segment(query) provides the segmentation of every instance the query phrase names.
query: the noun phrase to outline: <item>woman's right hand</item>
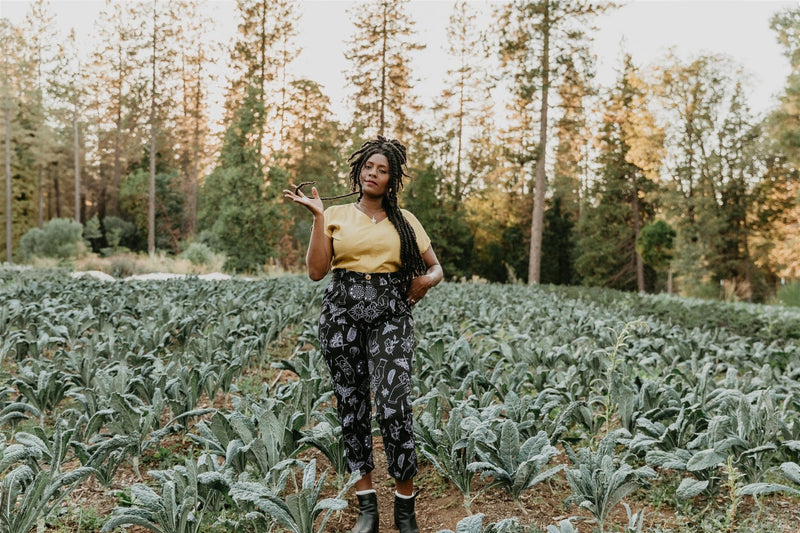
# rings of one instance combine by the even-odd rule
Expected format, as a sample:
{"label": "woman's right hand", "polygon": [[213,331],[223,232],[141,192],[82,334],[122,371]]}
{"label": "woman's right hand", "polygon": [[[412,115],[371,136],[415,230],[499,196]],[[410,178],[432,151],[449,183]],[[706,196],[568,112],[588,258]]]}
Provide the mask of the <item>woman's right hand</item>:
{"label": "woman's right hand", "polygon": [[293,184],[289,184],[289,186],[296,190],[285,189],[283,190],[285,198],[289,199],[298,204],[305,206],[315,217],[323,215],[324,210],[324,206],[316,187],[312,187],[312,197],[307,196],[301,191],[297,190]]}

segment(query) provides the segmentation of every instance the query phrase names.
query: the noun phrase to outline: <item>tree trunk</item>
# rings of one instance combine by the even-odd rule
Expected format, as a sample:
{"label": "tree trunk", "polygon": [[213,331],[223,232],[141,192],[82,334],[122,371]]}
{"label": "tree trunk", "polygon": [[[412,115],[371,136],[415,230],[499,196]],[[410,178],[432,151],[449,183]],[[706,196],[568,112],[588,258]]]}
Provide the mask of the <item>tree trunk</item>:
{"label": "tree trunk", "polygon": [[545,2],[543,25],[543,47],[540,67],[542,74],[540,123],[539,142],[536,169],[533,210],[532,214],[528,280],[528,284],[540,284],[542,242],[546,189],[546,159],[547,137],[548,101],[550,71],[549,66],[549,45],[550,33],[549,2]]}
{"label": "tree trunk", "polygon": [[148,199],[148,253],[152,255],[155,251],[155,176],[156,150],[155,127],[155,109],[156,87],[156,47],[157,11],[156,6],[157,0],[154,0],[153,7],[153,21],[154,25],[153,29],[152,70],[151,99],[150,122],[150,165]]}
{"label": "tree trunk", "polygon": [[201,70],[198,65],[198,71],[196,79],[194,115],[194,122],[193,141],[191,178],[188,202],[188,225],[187,229],[189,235],[194,235],[196,230],[197,208],[197,191],[198,185],[200,141],[200,127],[199,123],[200,119],[201,93],[201,83],[200,78]]}
{"label": "tree trunk", "polygon": [[[43,148],[40,135],[43,133],[44,121],[42,117],[42,123],[37,125],[39,129],[36,133],[38,146],[40,151],[37,155],[38,163],[38,228],[43,229],[44,191],[44,167],[41,150]],[[36,90],[38,106],[38,111],[44,115],[42,91],[42,74],[41,43],[37,38],[36,45]]]}
{"label": "tree trunk", "polygon": [[8,80],[8,57],[4,62],[4,78],[5,100],[4,112],[5,122],[5,160],[6,188],[5,192],[6,230],[6,260],[9,264],[12,263],[12,228],[11,195],[12,191],[11,184],[11,159],[10,138],[11,134],[10,121],[10,104]]}
{"label": "tree trunk", "polygon": [[387,16],[387,2],[384,0],[383,7],[382,36],[381,76],[380,105],[379,135],[383,137],[385,129],[385,114],[386,92],[387,61],[386,57],[387,51]]}
{"label": "tree trunk", "polygon": [[40,163],[40,167],[38,173],[38,218],[37,223],[39,228],[42,229],[43,227],[44,195],[44,171]]}
{"label": "tree trunk", "polygon": [[[50,204],[55,203],[55,218],[62,218],[62,212],[61,207],[62,203],[59,178],[57,168],[55,167],[51,167],[51,183],[53,191],[53,195],[49,200]],[[52,212],[52,207],[49,211],[50,216]],[[51,219],[51,216],[47,217]]]}
{"label": "tree trunk", "polygon": [[464,106],[465,79],[464,68],[465,70],[464,59],[464,52],[462,47],[460,82],[459,106],[458,119],[458,135],[457,158],[456,167],[455,190],[454,196],[456,201],[455,208],[458,209],[461,203],[462,190],[461,173],[462,146],[463,144],[463,128]]}
{"label": "tree trunk", "polygon": [[75,177],[75,197],[74,201],[75,209],[75,219],[77,222],[81,222],[81,207],[80,203],[81,185],[80,149],[79,137],[78,114],[77,95],[74,112],[74,155]]}
{"label": "tree trunk", "polygon": [[643,260],[636,247],[635,244],[638,240],[641,228],[640,213],[640,209],[636,177],[634,174],[633,184],[632,207],[634,223],[634,247],[635,263],[637,282],[637,289],[640,293],[645,291],[644,269]]}
{"label": "tree trunk", "polygon": [[281,106],[279,112],[279,125],[278,144],[280,152],[284,152],[286,148],[285,130],[287,99],[286,72],[287,59],[286,42],[284,39],[280,69],[281,77]]}
{"label": "tree trunk", "polygon": [[259,163],[263,157],[263,145],[265,133],[266,105],[266,83],[267,45],[267,32],[266,28],[267,22],[267,0],[261,0],[260,40],[260,55],[259,59],[260,63],[259,67],[260,71],[259,87],[258,91],[261,108],[261,115],[257,126],[258,136],[257,140]]}
{"label": "tree trunk", "polygon": [[123,57],[122,46],[118,45],[118,74],[119,74],[117,86],[117,112],[114,145],[114,162],[113,175],[112,206],[111,213],[115,216],[119,216],[119,194],[121,178],[121,140],[122,118],[122,71]]}
{"label": "tree trunk", "polygon": [[744,268],[745,280],[748,288],[747,297],[748,301],[752,302],[752,273],[749,246],[748,232],[749,230],[747,220],[747,206],[745,202],[743,222],[743,236],[744,258],[745,263]]}

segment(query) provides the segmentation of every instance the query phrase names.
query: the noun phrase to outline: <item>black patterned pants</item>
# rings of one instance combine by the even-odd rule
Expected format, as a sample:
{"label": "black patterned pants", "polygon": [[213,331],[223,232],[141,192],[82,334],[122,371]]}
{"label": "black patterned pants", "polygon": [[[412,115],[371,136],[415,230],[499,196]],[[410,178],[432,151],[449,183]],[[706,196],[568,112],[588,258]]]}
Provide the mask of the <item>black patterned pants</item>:
{"label": "black patterned pants", "polygon": [[370,385],[373,392],[377,418],[381,430],[390,476],[402,481],[414,478],[417,470],[410,391],[411,385],[410,373],[415,342],[410,304],[396,274],[365,274],[344,270],[333,270],[333,278],[325,292],[319,324],[319,339],[322,352],[331,373],[345,445],[348,469],[366,474],[374,469],[372,450]]}

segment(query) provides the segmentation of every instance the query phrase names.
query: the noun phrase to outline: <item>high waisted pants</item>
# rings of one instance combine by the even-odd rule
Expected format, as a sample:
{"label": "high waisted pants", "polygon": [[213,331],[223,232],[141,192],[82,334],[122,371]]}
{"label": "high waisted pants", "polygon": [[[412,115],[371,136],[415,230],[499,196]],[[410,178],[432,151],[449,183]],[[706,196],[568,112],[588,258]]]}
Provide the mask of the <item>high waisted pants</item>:
{"label": "high waisted pants", "polygon": [[374,469],[372,450],[370,384],[374,395],[376,415],[381,431],[390,476],[402,481],[411,479],[417,472],[410,389],[410,375],[414,345],[413,320],[409,303],[396,274],[365,274],[343,270],[334,270],[333,278],[325,292],[319,324],[319,339],[322,353],[331,373],[339,418],[343,431],[348,469],[366,474]]}

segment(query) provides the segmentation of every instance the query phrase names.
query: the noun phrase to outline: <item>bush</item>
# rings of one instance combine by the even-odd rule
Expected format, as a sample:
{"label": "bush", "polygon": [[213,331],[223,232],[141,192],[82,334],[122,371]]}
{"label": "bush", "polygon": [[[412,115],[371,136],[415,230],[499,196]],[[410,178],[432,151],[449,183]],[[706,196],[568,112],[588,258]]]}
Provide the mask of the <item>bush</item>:
{"label": "bush", "polygon": [[800,307],[800,280],[795,280],[783,285],[782,285],[778,291],[777,298],[783,305],[795,307]]}
{"label": "bush", "polygon": [[210,247],[202,243],[196,242],[192,242],[180,256],[182,258],[189,260],[194,265],[208,265],[213,259],[214,254]]}
{"label": "bush", "polygon": [[680,279],[678,283],[679,294],[685,297],[702,299],[707,300],[718,300],[723,298],[722,285],[717,282],[711,281],[701,282],[693,280],[684,280]]}
{"label": "bush", "polygon": [[83,226],[74,220],[61,218],[63,219],[53,219],[45,223],[43,229],[33,228],[24,234],[20,241],[19,253],[24,261],[30,261],[35,257],[45,257],[63,260],[80,257],[86,253],[86,246],[82,238]]}
{"label": "bush", "polygon": [[136,257],[134,254],[124,253],[126,254],[115,255],[110,258],[110,264],[106,273],[118,278],[123,278],[143,273],[142,269],[138,266]]}
{"label": "bush", "polygon": [[106,216],[103,220],[103,224],[106,240],[113,254],[122,247],[130,249],[136,247],[137,243],[137,230],[136,225],[121,218],[113,216]]}

